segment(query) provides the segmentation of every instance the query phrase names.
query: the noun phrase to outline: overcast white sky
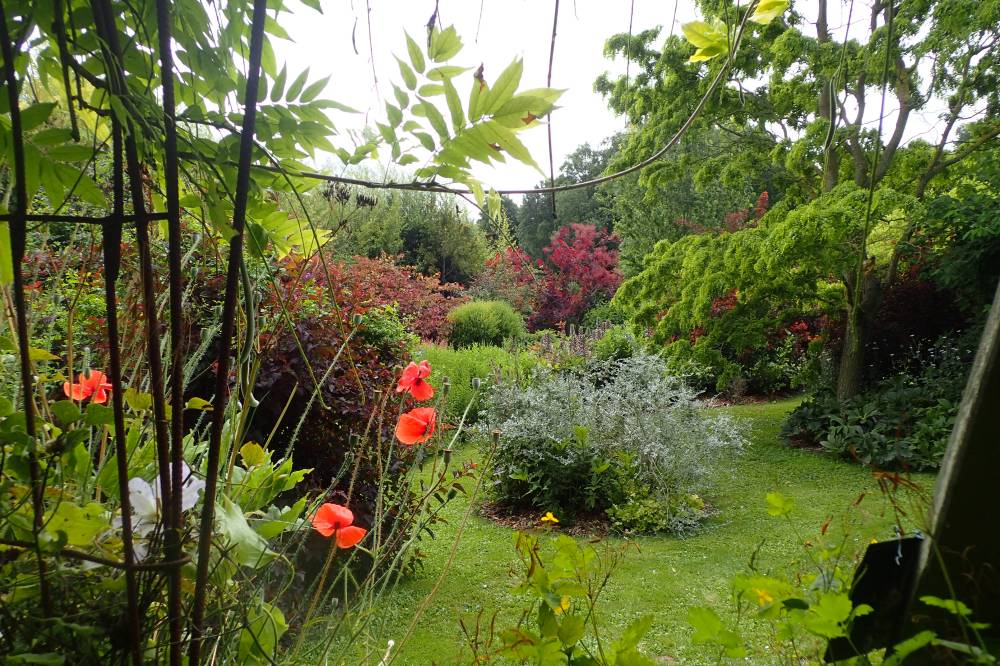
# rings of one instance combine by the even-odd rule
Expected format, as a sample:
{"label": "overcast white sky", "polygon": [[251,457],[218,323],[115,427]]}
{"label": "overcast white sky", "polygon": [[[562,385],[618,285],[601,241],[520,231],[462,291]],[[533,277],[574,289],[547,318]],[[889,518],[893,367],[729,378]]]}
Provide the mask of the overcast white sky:
{"label": "overcast white sky", "polygon": [[[324,14],[294,5],[293,15],[285,14],[281,23],[296,43],[274,41],[278,60],[288,62],[290,75],[310,66],[311,78],[332,75],[325,96],[372,114],[372,120],[384,120],[384,99],[392,99],[391,83],[400,80],[393,53],[405,56],[404,29],[421,44],[426,35],[424,26],[434,9],[434,0],[370,0],[370,14],[379,99],[373,79],[366,0],[323,1]],[[624,127],[624,120],[610,113],[602,97],[593,91],[593,82],[602,71],[624,71],[624,60],[616,65],[603,57],[603,43],[612,34],[629,31],[630,0],[561,0],[552,81],[552,87],[567,89],[552,116],[553,144],[557,172],[564,157],[583,142],[597,143]],[[546,82],[553,14],[552,0],[439,0],[439,15],[444,25],[454,25],[466,45],[453,62],[474,67],[484,63],[487,80],[493,80],[514,57],[524,58],[523,88],[543,87]],[[475,163],[479,178],[496,189],[534,186],[543,176],[509,158],[507,163],[492,170]],[[662,0],[634,0],[633,31],[661,25],[668,31],[675,3]],[[520,135],[538,162],[547,170],[547,136],[542,125]],[[678,24],[694,19],[693,2],[680,0],[677,15]],[[365,118],[337,115],[338,125],[360,127]],[[464,92],[468,85],[457,85]],[[352,45],[352,31],[357,50]]]}
{"label": "overcast white sky", "polygon": [[[392,99],[391,83],[401,80],[392,54],[405,55],[404,29],[421,44],[426,35],[424,27],[436,4],[430,0],[323,0],[323,15],[291,1],[292,13],[283,15],[282,25],[296,42],[274,41],[278,62],[287,62],[290,78],[309,66],[311,81],[330,74],[331,78],[324,95],[362,111],[364,115],[337,115],[338,127],[360,128],[367,121],[384,120],[384,99]],[[603,98],[592,90],[594,81],[604,71],[624,72],[625,61],[611,62],[603,56],[604,41],[611,35],[628,31],[631,11],[634,32],[662,25],[662,38],[670,31],[676,2],[666,0],[561,0],[552,81],[552,87],[567,89],[551,117],[556,170],[567,154],[584,142],[596,144],[624,127],[624,119],[610,113]],[[491,82],[514,57],[524,58],[523,88],[545,86],[555,0],[439,0],[439,16],[444,25],[455,25],[466,46],[453,63],[476,67],[483,62],[487,80]],[[531,168],[511,160],[493,170],[474,162],[477,177],[496,189],[532,187],[543,177]],[[537,161],[547,170],[548,156],[546,130],[540,126],[520,134]],[[910,119],[907,136],[933,134],[937,110],[928,109]],[[674,31],[679,33],[681,24],[698,18],[693,0],[677,0]],[[842,38],[846,27],[846,5],[833,1],[830,11],[830,27]],[[857,2],[850,35],[861,37],[868,18],[867,2]],[[815,0],[799,0],[794,7],[809,20],[815,19]],[[886,131],[894,119],[893,109],[887,108]],[[469,89],[464,82],[456,85],[460,92]]]}

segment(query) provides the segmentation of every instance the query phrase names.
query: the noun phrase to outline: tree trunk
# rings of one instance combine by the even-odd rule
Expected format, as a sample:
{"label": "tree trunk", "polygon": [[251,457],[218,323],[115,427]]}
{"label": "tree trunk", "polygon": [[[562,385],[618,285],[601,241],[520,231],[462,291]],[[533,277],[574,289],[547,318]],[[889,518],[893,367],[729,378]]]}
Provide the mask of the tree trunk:
{"label": "tree trunk", "polygon": [[861,275],[860,299],[855,303],[854,275],[845,280],[848,302],[846,327],[839,362],[836,391],[838,400],[843,401],[851,398],[860,393],[863,381],[867,345],[872,322],[882,301],[883,286],[872,264],[866,264]]}

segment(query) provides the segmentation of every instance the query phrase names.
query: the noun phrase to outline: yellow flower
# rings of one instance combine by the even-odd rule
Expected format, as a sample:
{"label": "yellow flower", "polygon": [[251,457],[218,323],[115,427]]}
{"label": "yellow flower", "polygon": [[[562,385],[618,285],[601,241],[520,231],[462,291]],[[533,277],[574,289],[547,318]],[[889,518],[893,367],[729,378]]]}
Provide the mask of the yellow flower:
{"label": "yellow flower", "polygon": [[562,596],[559,606],[554,609],[554,614],[560,615],[566,611],[570,608],[570,598],[566,596]]}
{"label": "yellow flower", "polygon": [[877,544],[878,542],[877,538],[872,538],[870,542],[870,544]]}
{"label": "yellow flower", "polygon": [[558,524],[559,521],[550,510],[541,518],[541,522],[554,524]]}
{"label": "yellow flower", "polygon": [[766,590],[757,588],[753,590],[756,594],[758,599],[758,603],[762,606],[774,602],[774,597]]}

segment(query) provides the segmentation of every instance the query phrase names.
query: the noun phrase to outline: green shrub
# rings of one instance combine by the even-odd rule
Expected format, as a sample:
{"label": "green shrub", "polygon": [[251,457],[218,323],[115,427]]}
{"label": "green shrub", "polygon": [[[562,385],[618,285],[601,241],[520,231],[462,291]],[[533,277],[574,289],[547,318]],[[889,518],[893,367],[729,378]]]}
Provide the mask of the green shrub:
{"label": "green shrub", "polygon": [[801,403],[782,426],[782,436],[796,445],[820,447],[830,453],[868,465],[922,470],[938,468],[957,415],[959,402],[973,354],[971,338],[960,338],[958,342],[940,342],[925,353],[925,364],[922,369],[902,372],[880,383],[872,389],[845,401],[838,401],[831,389],[823,390]]}
{"label": "green shrub", "polygon": [[[433,369],[433,373],[428,380],[440,395],[446,378],[450,386],[441,407],[446,420],[457,422],[471,403],[466,419],[467,424],[476,422],[483,407],[483,395],[485,390],[498,375],[510,378],[526,377],[535,361],[527,351],[513,354],[499,347],[478,345],[457,349],[434,345],[423,345],[414,354],[416,361],[427,360]],[[479,378],[482,388],[477,392],[473,386],[473,380]]]}
{"label": "green shrub", "polygon": [[723,458],[738,451],[744,443],[740,429],[726,415],[711,416],[695,401],[695,392],[678,379],[667,375],[663,361],[655,356],[639,355],[622,361],[592,366],[586,372],[560,373],[540,365],[528,387],[498,384],[491,389],[488,410],[479,427],[485,430],[499,429],[501,433],[491,469],[493,493],[503,503],[517,508],[556,512],[565,517],[626,506],[633,498],[661,503],[665,517],[657,518],[653,529],[677,530],[688,525],[673,520],[687,496],[709,490]]}
{"label": "green shrub", "polygon": [[525,329],[522,316],[504,301],[475,301],[461,305],[448,313],[448,321],[453,325],[448,339],[453,347],[460,348],[478,344],[483,345],[502,346],[507,339],[518,339],[524,335]]}
{"label": "green shrub", "polygon": [[598,360],[605,361],[621,360],[633,356],[638,350],[639,345],[634,335],[625,326],[617,325],[607,329],[604,334],[597,342],[594,347],[594,355]]}

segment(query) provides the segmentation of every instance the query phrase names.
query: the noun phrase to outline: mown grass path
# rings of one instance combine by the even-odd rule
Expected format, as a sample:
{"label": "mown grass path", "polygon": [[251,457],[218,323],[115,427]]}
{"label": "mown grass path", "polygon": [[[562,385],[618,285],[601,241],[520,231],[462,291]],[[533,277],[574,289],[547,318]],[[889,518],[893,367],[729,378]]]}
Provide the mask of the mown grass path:
{"label": "mown grass path", "polygon": [[[691,630],[685,619],[689,607],[709,603],[725,616],[729,608],[728,580],[742,571],[760,543],[758,560],[762,569],[807,570],[803,541],[815,538],[827,517],[845,515],[862,492],[866,499],[851,512],[860,522],[850,541],[856,550],[874,538],[891,538],[891,515],[869,470],[810,451],[788,449],[777,439],[782,418],[796,405],[795,400],[725,408],[730,414],[747,421],[750,444],[743,455],[733,460],[708,498],[721,512],[700,531],[686,538],[644,537],[633,539],[635,545],[615,575],[603,598],[602,634],[616,637],[632,619],[649,613],[654,616],[653,628],[641,645],[646,654],[662,657],[664,663],[700,664],[716,662],[703,648],[690,645]],[[463,664],[459,656],[464,643],[458,618],[474,616],[481,608],[487,618],[498,610],[497,629],[514,624],[527,602],[511,593],[511,569],[514,564],[513,531],[473,514],[459,545],[453,566],[409,641],[402,648],[393,664]],[[424,570],[402,582],[380,610],[371,629],[376,636],[399,640],[416,609],[434,586],[447,559],[455,531],[468,502],[459,497],[446,510],[450,524],[437,530],[437,540],[421,545],[427,556]],[[790,522],[767,515],[764,495],[774,489],[795,500],[796,508]],[[751,657],[751,663],[771,663],[763,637]],[[933,476],[923,474],[914,480],[930,490]],[[465,453],[466,458],[477,455],[471,450]]]}

